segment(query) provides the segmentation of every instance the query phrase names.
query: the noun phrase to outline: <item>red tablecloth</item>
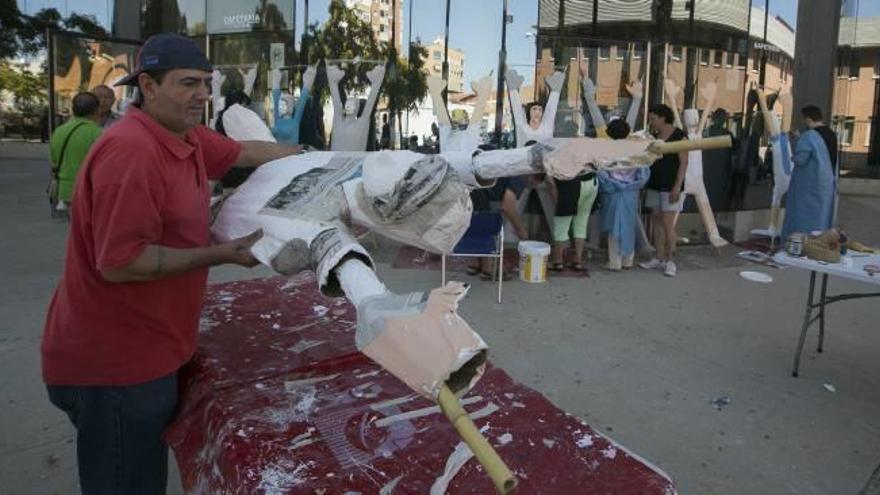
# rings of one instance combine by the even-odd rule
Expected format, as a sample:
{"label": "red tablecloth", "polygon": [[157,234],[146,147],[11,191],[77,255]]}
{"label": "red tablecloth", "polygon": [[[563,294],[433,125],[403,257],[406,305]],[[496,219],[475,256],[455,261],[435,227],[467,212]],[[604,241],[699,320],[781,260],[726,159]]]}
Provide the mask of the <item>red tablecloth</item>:
{"label": "red tablecloth", "polygon": [[[432,403],[417,396],[353,347],[355,311],[346,301],[325,299],[317,292],[311,275],[290,279],[274,278],[214,285],[210,288],[203,318],[200,347],[191,365],[183,372],[180,414],[165,434],[180,467],[184,488],[190,493],[417,494],[440,489],[447,462],[460,441],[451,425]],[[540,394],[513,381],[505,372],[491,366],[476,387],[463,399],[474,420],[521,481],[516,493],[527,494],[669,494],[675,491],[666,475],[576,418],[555,407]],[[491,483],[474,458],[448,479],[448,493],[494,493]]]}

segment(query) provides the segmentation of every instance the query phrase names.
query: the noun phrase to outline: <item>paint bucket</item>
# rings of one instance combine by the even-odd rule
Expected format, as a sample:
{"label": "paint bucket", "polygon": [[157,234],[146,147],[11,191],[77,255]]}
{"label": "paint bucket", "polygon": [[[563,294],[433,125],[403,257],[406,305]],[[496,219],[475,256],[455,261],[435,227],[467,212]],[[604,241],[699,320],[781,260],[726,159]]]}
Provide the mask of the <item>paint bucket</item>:
{"label": "paint bucket", "polygon": [[551,251],[550,245],[546,243],[534,241],[522,241],[518,244],[519,260],[519,266],[520,280],[531,283],[542,283],[546,281],[546,275],[547,259]]}

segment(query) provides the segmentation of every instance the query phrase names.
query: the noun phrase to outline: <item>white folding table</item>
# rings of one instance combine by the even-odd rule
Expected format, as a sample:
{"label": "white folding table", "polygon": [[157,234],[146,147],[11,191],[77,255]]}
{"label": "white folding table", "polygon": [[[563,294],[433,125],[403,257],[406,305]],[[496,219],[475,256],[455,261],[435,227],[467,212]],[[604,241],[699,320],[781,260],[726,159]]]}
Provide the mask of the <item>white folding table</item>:
{"label": "white folding table", "polygon": [[[880,297],[880,292],[869,292],[840,294],[831,296],[827,295],[828,276],[832,275],[880,287],[880,274],[871,275],[864,268],[869,265],[880,266],[880,255],[851,252],[843,256],[841,262],[837,263],[830,263],[814,260],[804,257],[794,257],[780,250],[772,259],[781,265],[810,271],[810,280],[806,308],[799,341],[794,359],[792,375],[798,377],[800,359],[809,327],[818,320],[819,324],[819,335],[817,352],[823,352],[825,321],[825,309],[827,305],[840,301],[873,297]],[[819,299],[814,301],[816,273],[822,273],[822,278]],[[848,258],[852,263],[844,263],[843,258]]]}

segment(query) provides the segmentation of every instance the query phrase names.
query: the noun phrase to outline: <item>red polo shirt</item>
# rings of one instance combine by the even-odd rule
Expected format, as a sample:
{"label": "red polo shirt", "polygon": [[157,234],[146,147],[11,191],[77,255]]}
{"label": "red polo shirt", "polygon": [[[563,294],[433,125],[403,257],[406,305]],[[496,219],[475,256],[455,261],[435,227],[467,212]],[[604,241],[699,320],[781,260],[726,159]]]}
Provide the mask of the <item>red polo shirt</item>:
{"label": "red polo shirt", "polygon": [[200,269],[150,282],[111,283],[104,280],[99,270],[127,266],[151,244],[179,248],[203,247],[209,245],[209,179],[218,179],[226,173],[240,153],[240,145],[202,126],[192,129],[183,141],[137,108],[131,107],[123,119],[109,129],[94,144],[78,176],[71,212],[71,221],[64,272],[49,307],[41,349],[44,381],[51,385],[93,385],[124,386],[146,382],[171,373],[188,361],[194,353],[208,269]]}

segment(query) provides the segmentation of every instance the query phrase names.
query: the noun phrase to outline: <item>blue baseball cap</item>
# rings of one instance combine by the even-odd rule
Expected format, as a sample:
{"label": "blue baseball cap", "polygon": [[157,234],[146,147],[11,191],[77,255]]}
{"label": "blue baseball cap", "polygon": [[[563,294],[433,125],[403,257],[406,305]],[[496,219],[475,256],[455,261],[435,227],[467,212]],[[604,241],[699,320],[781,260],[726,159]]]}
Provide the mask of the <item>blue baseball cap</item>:
{"label": "blue baseball cap", "polygon": [[114,84],[114,86],[129,85],[133,86],[137,85],[137,78],[141,72],[152,70],[189,69],[211,71],[214,67],[192,39],[176,34],[164,33],[149,37],[137,53],[137,65],[134,71]]}

